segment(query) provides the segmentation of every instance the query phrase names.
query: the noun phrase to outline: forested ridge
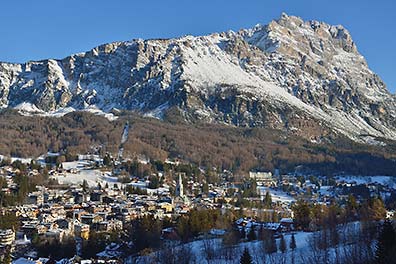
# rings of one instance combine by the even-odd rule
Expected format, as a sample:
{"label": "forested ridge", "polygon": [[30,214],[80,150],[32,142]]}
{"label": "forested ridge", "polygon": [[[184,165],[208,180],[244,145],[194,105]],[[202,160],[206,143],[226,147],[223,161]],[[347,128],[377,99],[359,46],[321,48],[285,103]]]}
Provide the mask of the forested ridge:
{"label": "forested ridge", "polygon": [[103,117],[85,112],[74,112],[61,117],[23,116],[12,110],[6,110],[0,113],[0,154],[5,156],[22,157],[37,157],[49,151],[77,154],[99,151],[101,154],[108,153],[116,154],[120,143],[122,131],[127,120],[131,127],[128,139],[124,146],[124,156],[133,158],[141,154],[151,159],[162,160],[169,158],[177,158],[201,166],[233,170],[239,172],[246,172],[250,170],[273,170],[278,167],[284,172],[293,172],[298,165],[302,169],[328,174],[340,172],[365,175],[394,175],[396,171],[396,143],[388,140],[386,146],[380,146],[360,144],[342,137],[335,137],[324,139],[322,143],[314,143],[302,138],[283,131],[264,128],[244,128],[218,124],[188,123],[174,114],[165,116],[164,121],[151,118],[146,118],[133,113],[123,113],[116,121],[110,121]]}

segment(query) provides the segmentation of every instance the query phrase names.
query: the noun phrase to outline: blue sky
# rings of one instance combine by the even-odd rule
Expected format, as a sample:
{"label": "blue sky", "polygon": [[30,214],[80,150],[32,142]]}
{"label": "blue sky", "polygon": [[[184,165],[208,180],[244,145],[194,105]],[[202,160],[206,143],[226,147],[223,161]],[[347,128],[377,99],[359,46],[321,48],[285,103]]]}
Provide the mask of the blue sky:
{"label": "blue sky", "polygon": [[299,16],[307,20],[313,19],[327,22],[331,24],[342,24],[349,30],[360,51],[366,58],[371,69],[380,75],[392,92],[396,92],[396,19],[393,18],[396,12],[396,1],[390,0],[341,0],[242,0],[152,0],[148,1],[116,0],[15,0],[0,2],[0,61],[19,62],[49,58],[62,58],[71,54],[88,50],[100,44],[120,40],[127,40],[135,38],[166,38],[189,34],[200,35],[216,32],[251,27],[258,23],[266,24],[271,20],[280,16],[281,12]]}

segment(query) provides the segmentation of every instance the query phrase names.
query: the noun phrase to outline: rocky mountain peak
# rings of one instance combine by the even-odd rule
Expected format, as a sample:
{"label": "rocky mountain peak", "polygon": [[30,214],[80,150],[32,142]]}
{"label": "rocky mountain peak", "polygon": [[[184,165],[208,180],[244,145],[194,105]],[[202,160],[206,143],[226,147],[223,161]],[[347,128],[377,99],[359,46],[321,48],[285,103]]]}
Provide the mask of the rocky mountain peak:
{"label": "rocky mountain peak", "polygon": [[[296,16],[290,16],[283,12],[279,19],[271,21],[268,25],[263,25],[259,24],[250,30],[250,35],[258,35],[265,36],[275,42],[279,42],[280,45],[285,46],[289,45],[296,48],[296,42],[300,43],[301,40],[305,47],[306,48],[310,48],[313,53],[320,55],[323,51],[321,46],[325,46],[330,49],[332,45],[334,48],[340,48],[347,52],[358,54],[357,48],[348,30],[340,25],[333,26],[326,23],[313,20],[309,21],[305,21],[301,18]],[[331,45],[325,45],[330,43]],[[308,49],[303,49],[307,51]]]}
{"label": "rocky mountain peak", "polygon": [[349,32],[343,26],[333,26],[319,21],[305,21],[299,17],[282,14],[280,18],[265,25],[257,25],[251,29],[243,29],[237,32],[214,33],[207,36],[188,36],[172,39],[135,40],[101,45],[87,52],[72,55],[61,60],[47,60],[20,64],[0,63],[0,104],[2,108],[15,107],[22,111],[57,115],[75,110],[93,109],[106,112],[115,108],[137,111],[145,115],[160,118],[170,109],[177,108],[188,121],[198,119],[208,122],[219,122],[242,126],[268,126],[306,135],[317,139],[331,132],[341,133],[357,140],[366,135],[396,139],[396,104],[394,96],[390,95],[381,79],[369,69],[364,57],[360,54]]}

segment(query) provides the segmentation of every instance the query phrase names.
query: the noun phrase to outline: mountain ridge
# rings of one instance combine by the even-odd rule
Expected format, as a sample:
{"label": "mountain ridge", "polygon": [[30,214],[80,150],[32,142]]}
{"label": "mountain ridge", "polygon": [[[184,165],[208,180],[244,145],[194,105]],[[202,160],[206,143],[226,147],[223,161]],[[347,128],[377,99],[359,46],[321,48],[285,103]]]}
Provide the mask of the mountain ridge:
{"label": "mountain ridge", "polygon": [[349,32],[343,26],[333,26],[317,21],[304,21],[299,17],[283,15],[267,25],[257,25],[253,28],[212,34],[204,36],[184,36],[180,38],[121,41],[100,45],[87,52],[78,53],[59,60],[50,59],[23,63],[0,63],[0,104],[2,108],[17,108],[21,113],[59,115],[76,110],[87,110],[108,112],[119,109],[136,111],[146,116],[161,118],[171,109],[176,108],[185,119],[253,127],[262,126],[285,130],[319,141],[331,134],[342,134],[360,142],[372,137],[396,139],[396,100],[379,77],[369,69],[367,62],[359,52]]}

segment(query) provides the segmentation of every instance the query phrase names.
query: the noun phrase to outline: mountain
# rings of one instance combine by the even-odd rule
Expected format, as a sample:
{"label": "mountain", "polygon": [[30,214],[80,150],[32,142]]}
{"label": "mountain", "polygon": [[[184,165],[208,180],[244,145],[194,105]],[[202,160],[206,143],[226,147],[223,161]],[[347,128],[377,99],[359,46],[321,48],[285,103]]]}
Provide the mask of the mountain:
{"label": "mountain", "polygon": [[110,112],[114,113],[118,110],[132,110],[147,116],[162,118],[176,112],[189,122],[221,123],[239,126],[276,128],[318,142],[333,136],[346,136],[356,141],[381,144],[381,138],[394,140],[396,136],[396,97],[389,92],[381,79],[370,70],[364,58],[358,51],[349,32],[343,26],[333,26],[319,21],[304,21],[299,17],[283,15],[267,25],[257,25],[252,28],[213,34],[205,36],[188,36],[172,39],[135,40],[102,45],[84,53],[75,54],[60,60],[31,61],[22,64],[10,63],[0,63],[0,108],[17,108],[22,113],[46,115],[62,115],[73,110],[84,110]]}

